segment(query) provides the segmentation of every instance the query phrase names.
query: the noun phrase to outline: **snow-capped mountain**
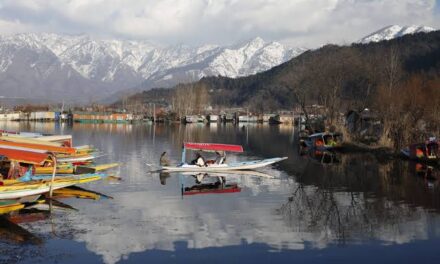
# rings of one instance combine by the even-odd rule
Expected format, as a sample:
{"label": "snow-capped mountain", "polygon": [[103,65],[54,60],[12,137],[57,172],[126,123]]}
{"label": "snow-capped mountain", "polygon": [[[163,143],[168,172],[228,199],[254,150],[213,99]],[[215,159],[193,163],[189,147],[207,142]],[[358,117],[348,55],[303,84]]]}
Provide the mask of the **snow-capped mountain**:
{"label": "snow-capped mountain", "polygon": [[[195,81],[205,76],[219,75],[231,77],[245,76],[266,70],[288,60],[304,51],[304,48],[290,48],[276,42],[267,43],[259,37],[239,45],[221,47],[214,45],[205,45],[197,47],[192,47],[183,45],[171,46],[159,46],[146,41],[106,40],[92,38],[86,35],[63,35],[40,33],[27,33],[14,35],[0,38],[0,80],[7,80],[8,85],[1,85],[0,92],[10,95],[8,91],[14,91],[15,96],[26,96],[23,90],[31,92],[38,97],[58,99],[67,94],[55,95],[64,89],[69,89],[68,94],[77,101],[88,101],[106,97],[110,94],[147,83],[147,88],[154,87],[168,87],[181,82]],[[57,78],[57,82],[50,78]]]}
{"label": "snow-capped mountain", "polygon": [[427,26],[416,26],[414,25],[410,26],[406,26],[392,25],[381,29],[363,38],[358,41],[360,43],[378,42],[380,41],[393,39],[408,34],[412,34],[422,32],[428,32],[435,31],[435,29]]}
{"label": "snow-capped mountain", "polygon": [[[156,87],[170,87],[178,83],[196,81],[206,76],[218,76],[237,77],[250,75],[267,70],[305,52],[305,48],[288,47],[277,42],[266,42],[260,38],[229,46],[203,45],[194,47],[183,45],[163,46],[144,41],[105,39],[93,38],[87,35],[63,35],[44,33],[27,33],[0,37],[0,96],[39,99],[64,99],[68,101],[85,102],[96,101],[127,90],[134,87],[145,89]],[[408,34],[432,31],[433,28],[421,26],[388,26],[358,41],[364,43],[389,39]]]}

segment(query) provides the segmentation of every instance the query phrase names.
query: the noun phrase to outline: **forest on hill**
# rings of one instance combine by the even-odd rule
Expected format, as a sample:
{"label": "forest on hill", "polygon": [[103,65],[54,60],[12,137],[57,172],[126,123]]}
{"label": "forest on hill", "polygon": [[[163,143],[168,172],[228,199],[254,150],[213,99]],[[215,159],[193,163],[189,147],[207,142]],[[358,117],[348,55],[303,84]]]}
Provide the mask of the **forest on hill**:
{"label": "forest on hill", "polygon": [[177,114],[185,114],[198,113],[206,104],[222,107],[246,107],[255,113],[272,112],[283,109],[287,110],[299,105],[306,111],[306,106],[313,104],[324,105],[329,124],[335,122],[339,114],[352,110],[361,111],[366,108],[374,109],[383,121],[386,138],[389,142],[383,143],[396,146],[411,141],[428,133],[440,135],[440,30],[428,33],[419,33],[377,43],[355,44],[348,46],[327,45],[315,50],[310,50],[287,62],[262,73],[242,78],[212,77],[204,78],[195,83],[179,85],[171,89],[155,89],[132,96],[129,100],[148,102],[157,101],[171,105]]}

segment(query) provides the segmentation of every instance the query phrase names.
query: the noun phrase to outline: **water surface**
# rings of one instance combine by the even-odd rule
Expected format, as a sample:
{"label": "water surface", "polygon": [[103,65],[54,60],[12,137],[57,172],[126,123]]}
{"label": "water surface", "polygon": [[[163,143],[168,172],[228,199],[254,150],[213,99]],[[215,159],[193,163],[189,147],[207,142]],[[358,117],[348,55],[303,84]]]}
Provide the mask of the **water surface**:
{"label": "water surface", "polygon": [[[75,145],[92,144],[107,154],[98,162],[120,162],[124,164],[116,171],[123,181],[107,181],[85,184],[81,187],[113,197],[98,200],[64,199],[59,201],[76,209],[54,209],[49,216],[37,221],[19,224],[13,228],[0,221],[0,261],[10,263],[89,263],[200,262],[239,262],[266,263],[270,261],[287,262],[341,263],[354,261],[363,263],[384,262],[440,261],[438,246],[440,239],[438,170],[427,172],[427,168],[402,160],[381,160],[371,154],[355,153],[330,155],[321,153],[307,153],[300,155],[292,126],[253,125],[248,127],[215,125],[170,125],[76,124],[71,127],[63,124],[43,123],[0,123],[0,129],[73,134]],[[146,164],[158,165],[160,153],[166,150],[171,161],[177,164],[180,158],[182,141],[231,143],[244,145],[246,152],[238,155],[229,154],[228,161],[288,156],[289,160],[259,171],[275,178],[241,175],[225,175],[226,183],[237,186],[235,193],[228,193],[182,196],[182,187],[196,186],[196,179],[189,175],[176,174],[166,175],[148,172],[154,169]],[[211,175],[203,183],[216,183],[218,175]]]}

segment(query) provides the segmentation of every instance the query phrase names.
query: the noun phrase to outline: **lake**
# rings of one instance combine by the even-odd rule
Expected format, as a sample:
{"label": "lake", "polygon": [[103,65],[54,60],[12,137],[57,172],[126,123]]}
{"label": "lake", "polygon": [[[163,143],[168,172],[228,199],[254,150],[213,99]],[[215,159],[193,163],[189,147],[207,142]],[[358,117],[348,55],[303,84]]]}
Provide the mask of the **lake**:
{"label": "lake", "polygon": [[[2,217],[0,224],[0,263],[139,263],[152,262],[265,263],[272,262],[355,263],[424,262],[440,263],[438,248],[440,241],[440,206],[439,171],[404,160],[390,160],[363,153],[300,153],[293,127],[261,125],[238,126],[228,125],[171,125],[82,124],[26,123],[10,122],[0,124],[1,129],[64,134],[73,134],[74,145],[92,144],[106,154],[98,162],[121,162],[122,166],[115,171],[123,180],[102,181],[81,185],[85,189],[104,194],[97,200],[71,198],[58,200],[69,207],[55,209],[40,220],[21,223],[13,226]],[[287,156],[288,160],[258,171],[263,175],[207,175],[201,179],[203,186],[217,186],[219,180],[226,180],[224,189],[197,195],[183,195],[182,191],[198,185],[193,175],[151,173],[159,164],[159,155],[165,150],[171,162],[177,164],[181,159],[182,141],[215,142],[244,145],[245,154],[227,154],[228,161]]]}

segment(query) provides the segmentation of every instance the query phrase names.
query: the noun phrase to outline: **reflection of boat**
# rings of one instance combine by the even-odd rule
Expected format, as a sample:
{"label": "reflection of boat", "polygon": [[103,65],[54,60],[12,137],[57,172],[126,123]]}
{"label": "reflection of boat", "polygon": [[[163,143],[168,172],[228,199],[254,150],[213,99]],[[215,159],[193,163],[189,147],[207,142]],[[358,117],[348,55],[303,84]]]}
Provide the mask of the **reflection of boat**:
{"label": "reflection of boat", "polygon": [[325,132],[321,133],[316,133],[311,135],[304,139],[300,142],[309,148],[321,150],[327,150],[336,149],[341,147],[342,139],[342,134],[336,133]]}
{"label": "reflection of boat", "polygon": [[436,181],[440,179],[440,172],[433,167],[426,164],[413,161],[410,161],[409,168],[410,172],[418,177],[422,178],[428,181]]}
{"label": "reflection of boat", "polygon": [[4,214],[24,208],[25,205],[16,201],[17,200],[4,200],[0,201],[0,214]]}
{"label": "reflection of boat", "polygon": [[234,193],[241,192],[241,188],[236,183],[228,184],[212,183],[209,183],[205,184],[201,184],[195,185],[191,187],[185,187],[182,194],[185,195],[210,194],[217,194],[230,193]]}
{"label": "reflection of boat", "polygon": [[340,162],[338,157],[336,154],[336,153],[326,150],[316,150],[312,149],[307,152],[309,157],[314,160],[322,164],[336,164]]}
{"label": "reflection of boat", "polygon": [[101,198],[108,198],[112,199],[112,197],[93,191],[87,190],[83,188],[75,186],[71,186],[71,187],[64,188],[56,190],[54,190],[53,194],[53,198],[57,199],[64,198],[72,198],[87,199],[98,200]]}
{"label": "reflection of boat", "polygon": [[5,217],[1,216],[3,217],[0,217],[0,240],[9,241],[17,243],[25,243],[38,244],[42,244],[42,240],[23,228],[16,224],[11,221]]}
{"label": "reflection of boat", "polygon": [[434,139],[431,139],[425,142],[413,144],[401,150],[401,153],[408,158],[415,160],[426,162],[436,162],[440,161],[440,143]]}
{"label": "reflection of boat", "polygon": [[[239,187],[237,183],[229,183],[231,184],[226,183],[225,177],[220,175],[216,176],[206,173],[199,173],[201,174],[192,175],[196,180],[196,184],[190,187],[185,187],[182,180],[182,195],[187,195],[210,194],[215,194],[234,193],[241,192],[241,188]],[[217,180],[214,182],[201,182],[207,179],[212,179],[214,178]]]}
{"label": "reflection of boat", "polygon": [[236,145],[217,144],[209,143],[184,143],[182,155],[182,163],[179,165],[174,167],[170,166],[163,166],[162,169],[166,171],[177,171],[200,172],[218,172],[234,170],[250,170],[259,168],[270,165],[283,160],[287,159],[287,157],[275,158],[260,160],[237,162],[226,164],[228,163],[216,162],[208,163],[204,166],[195,165],[186,163],[186,150],[192,150],[212,152],[243,152],[242,146]]}

